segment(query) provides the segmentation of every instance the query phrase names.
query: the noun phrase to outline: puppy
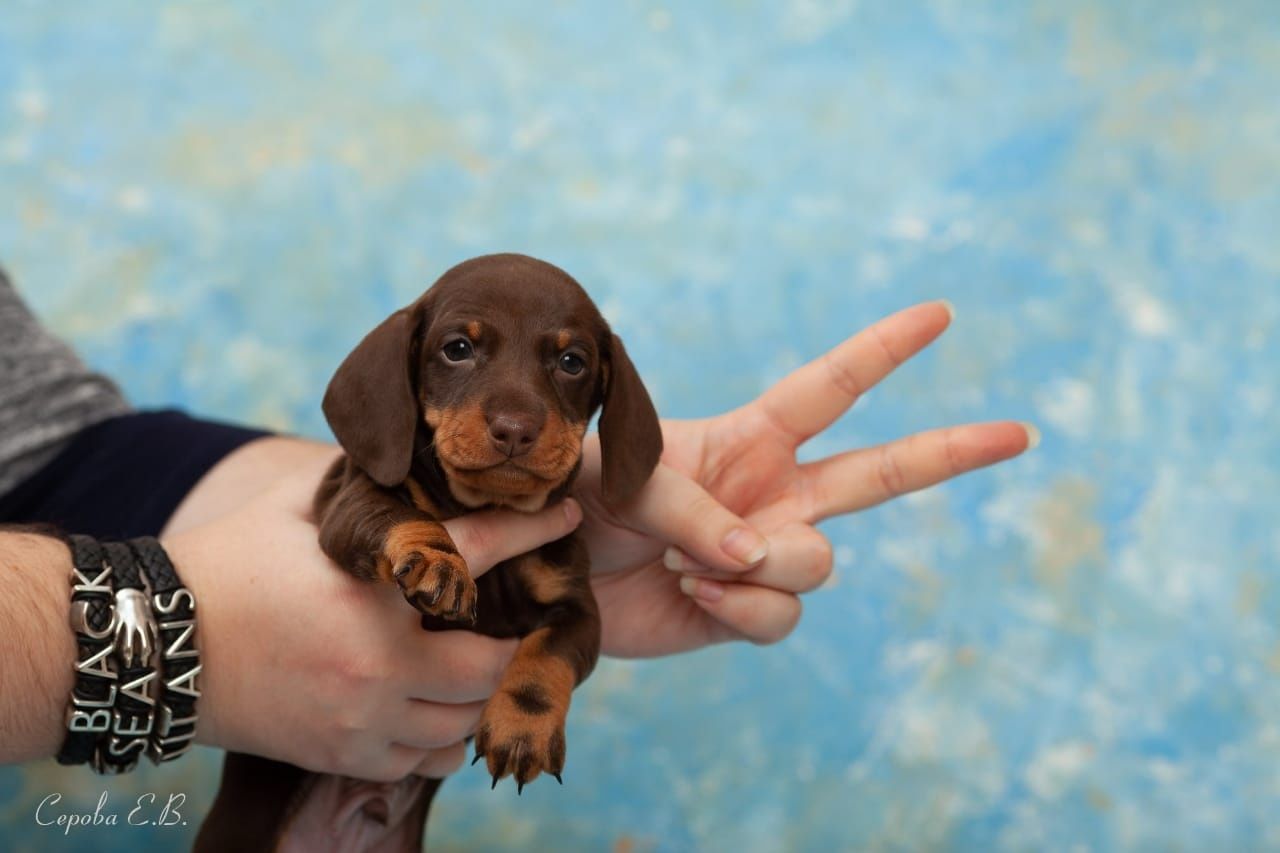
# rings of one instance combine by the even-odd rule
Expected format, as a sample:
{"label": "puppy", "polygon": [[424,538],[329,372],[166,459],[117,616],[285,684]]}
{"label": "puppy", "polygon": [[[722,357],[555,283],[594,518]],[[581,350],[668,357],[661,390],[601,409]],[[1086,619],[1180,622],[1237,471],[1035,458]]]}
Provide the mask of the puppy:
{"label": "puppy", "polygon": [[[390,316],[361,342],[338,369],[327,390],[322,409],[345,454],[336,461],[317,491],[314,506],[322,549],[342,568],[369,582],[395,584],[429,630],[464,628],[496,637],[519,637],[518,651],[486,707],[475,735],[476,760],[483,758],[494,781],[514,775],[518,790],[544,772],[559,779],[565,760],[564,726],[572,691],[593,669],[599,653],[600,619],[590,586],[586,548],[575,534],[500,564],[474,581],[442,522],[488,506],[533,513],[567,495],[579,470],[583,437],[592,415],[599,409],[604,498],[613,505],[627,501],[647,482],[662,452],[661,432],[653,405],[621,343],[579,284],[559,268],[526,256],[504,253],[472,259],[450,269],[416,302]],[[440,780],[409,779],[389,786],[323,776],[259,758],[228,753],[221,790],[197,840],[197,850],[333,849],[353,849],[420,850],[427,811]]]}

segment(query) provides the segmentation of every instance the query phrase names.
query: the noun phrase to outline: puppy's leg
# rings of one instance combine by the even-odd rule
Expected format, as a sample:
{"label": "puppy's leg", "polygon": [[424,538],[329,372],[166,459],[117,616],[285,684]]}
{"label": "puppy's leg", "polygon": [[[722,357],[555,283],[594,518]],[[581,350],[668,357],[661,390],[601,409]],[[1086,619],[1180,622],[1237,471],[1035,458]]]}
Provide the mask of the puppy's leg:
{"label": "puppy's leg", "polygon": [[598,609],[586,578],[584,561],[583,572],[566,575],[566,569],[549,564],[541,557],[532,554],[516,565],[530,595],[548,613],[544,624],[522,639],[514,658],[505,671],[499,689],[488,701],[475,736],[476,760],[483,756],[494,783],[508,775],[515,775],[519,794],[523,786],[545,771],[559,779],[565,762],[564,727],[573,688],[591,672],[598,658],[601,630]]}
{"label": "puppy's leg", "polygon": [[321,548],[333,561],[360,578],[397,584],[405,598],[421,612],[446,619],[474,623],[476,615],[477,590],[466,565],[445,528],[425,512],[406,503],[344,459],[337,460],[317,495],[314,511],[319,523]]}

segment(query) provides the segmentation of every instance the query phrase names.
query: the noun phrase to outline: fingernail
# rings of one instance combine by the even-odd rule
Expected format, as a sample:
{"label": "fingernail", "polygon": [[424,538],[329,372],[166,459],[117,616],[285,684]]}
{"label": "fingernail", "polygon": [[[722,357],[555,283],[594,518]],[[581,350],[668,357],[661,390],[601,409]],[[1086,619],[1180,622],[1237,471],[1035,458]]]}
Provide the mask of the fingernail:
{"label": "fingernail", "polygon": [[722,550],[731,557],[748,566],[752,566],[763,560],[769,551],[767,541],[758,534],[748,528],[738,527],[727,534],[721,543]]}
{"label": "fingernail", "polygon": [[576,527],[582,519],[582,510],[578,502],[572,499],[566,499],[563,503],[565,518],[570,526]]}
{"label": "fingernail", "polygon": [[954,320],[956,312],[954,304],[949,299],[942,299],[937,302],[948,312],[950,320]]}
{"label": "fingernail", "polygon": [[715,581],[684,576],[680,580],[680,589],[685,595],[708,602],[717,602],[724,596],[724,589],[723,585]]}
{"label": "fingernail", "polygon": [[680,571],[684,564],[683,556],[677,548],[673,547],[668,547],[663,554],[663,565],[668,569],[672,571]]}
{"label": "fingernail", "polygon": [[1020,422],[1026,432],[1027,436],[1027,450],[1032,450],[1039,446],[1041,439],[1041,432],[1035,425],[1028,422]]}

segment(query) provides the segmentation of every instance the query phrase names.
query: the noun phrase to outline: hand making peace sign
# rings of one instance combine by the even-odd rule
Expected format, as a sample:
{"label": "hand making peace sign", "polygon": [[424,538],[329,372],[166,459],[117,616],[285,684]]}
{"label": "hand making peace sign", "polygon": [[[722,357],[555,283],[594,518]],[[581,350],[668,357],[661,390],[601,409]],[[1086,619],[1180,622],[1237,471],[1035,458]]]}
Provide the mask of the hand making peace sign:
{"label": "hand making peace sign", "polygon": [[[1038,440],[1034,428],[1010,421],[962,425],[919,433],[880,446],[855,449],[804,465],[796,460],[796,448],[831,425],[863,394],[939,336],[950,323],[951,311],[944,302],[920,304],[885,318],[787,376],[749,404],[710,419],[662,422],[666,451],[652,480],[630,506],[612,513],[599,498],[599,442],[588,443],[577,494],[585,509],[583,528],[592,556],[594,591],[602,609],[605,654],[651,657],[736,638],[772,643],[791,633],[801,614],[799,595],[824,583],[832,568],[832,546],[813,525],[824,519],[857,511],[1022,453]],[[768,541],[765,554],[758,533]]]}

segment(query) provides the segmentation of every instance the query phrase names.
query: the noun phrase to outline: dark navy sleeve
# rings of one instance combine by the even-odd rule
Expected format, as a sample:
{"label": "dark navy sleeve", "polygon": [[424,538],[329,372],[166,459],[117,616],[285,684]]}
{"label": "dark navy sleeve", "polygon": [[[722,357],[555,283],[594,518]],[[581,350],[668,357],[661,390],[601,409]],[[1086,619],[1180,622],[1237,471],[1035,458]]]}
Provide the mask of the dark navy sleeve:
{"label": "dark navy sleeve", "polygon": [[67,532],[114,539],[158,534],[185,496],[218,461],[242,445],[268,434],[264,431],[193,418],[179,411],[166,410],[126,414],[92,425],[78,432],[50,462],[0,498],[0,523],[48,523]]}

